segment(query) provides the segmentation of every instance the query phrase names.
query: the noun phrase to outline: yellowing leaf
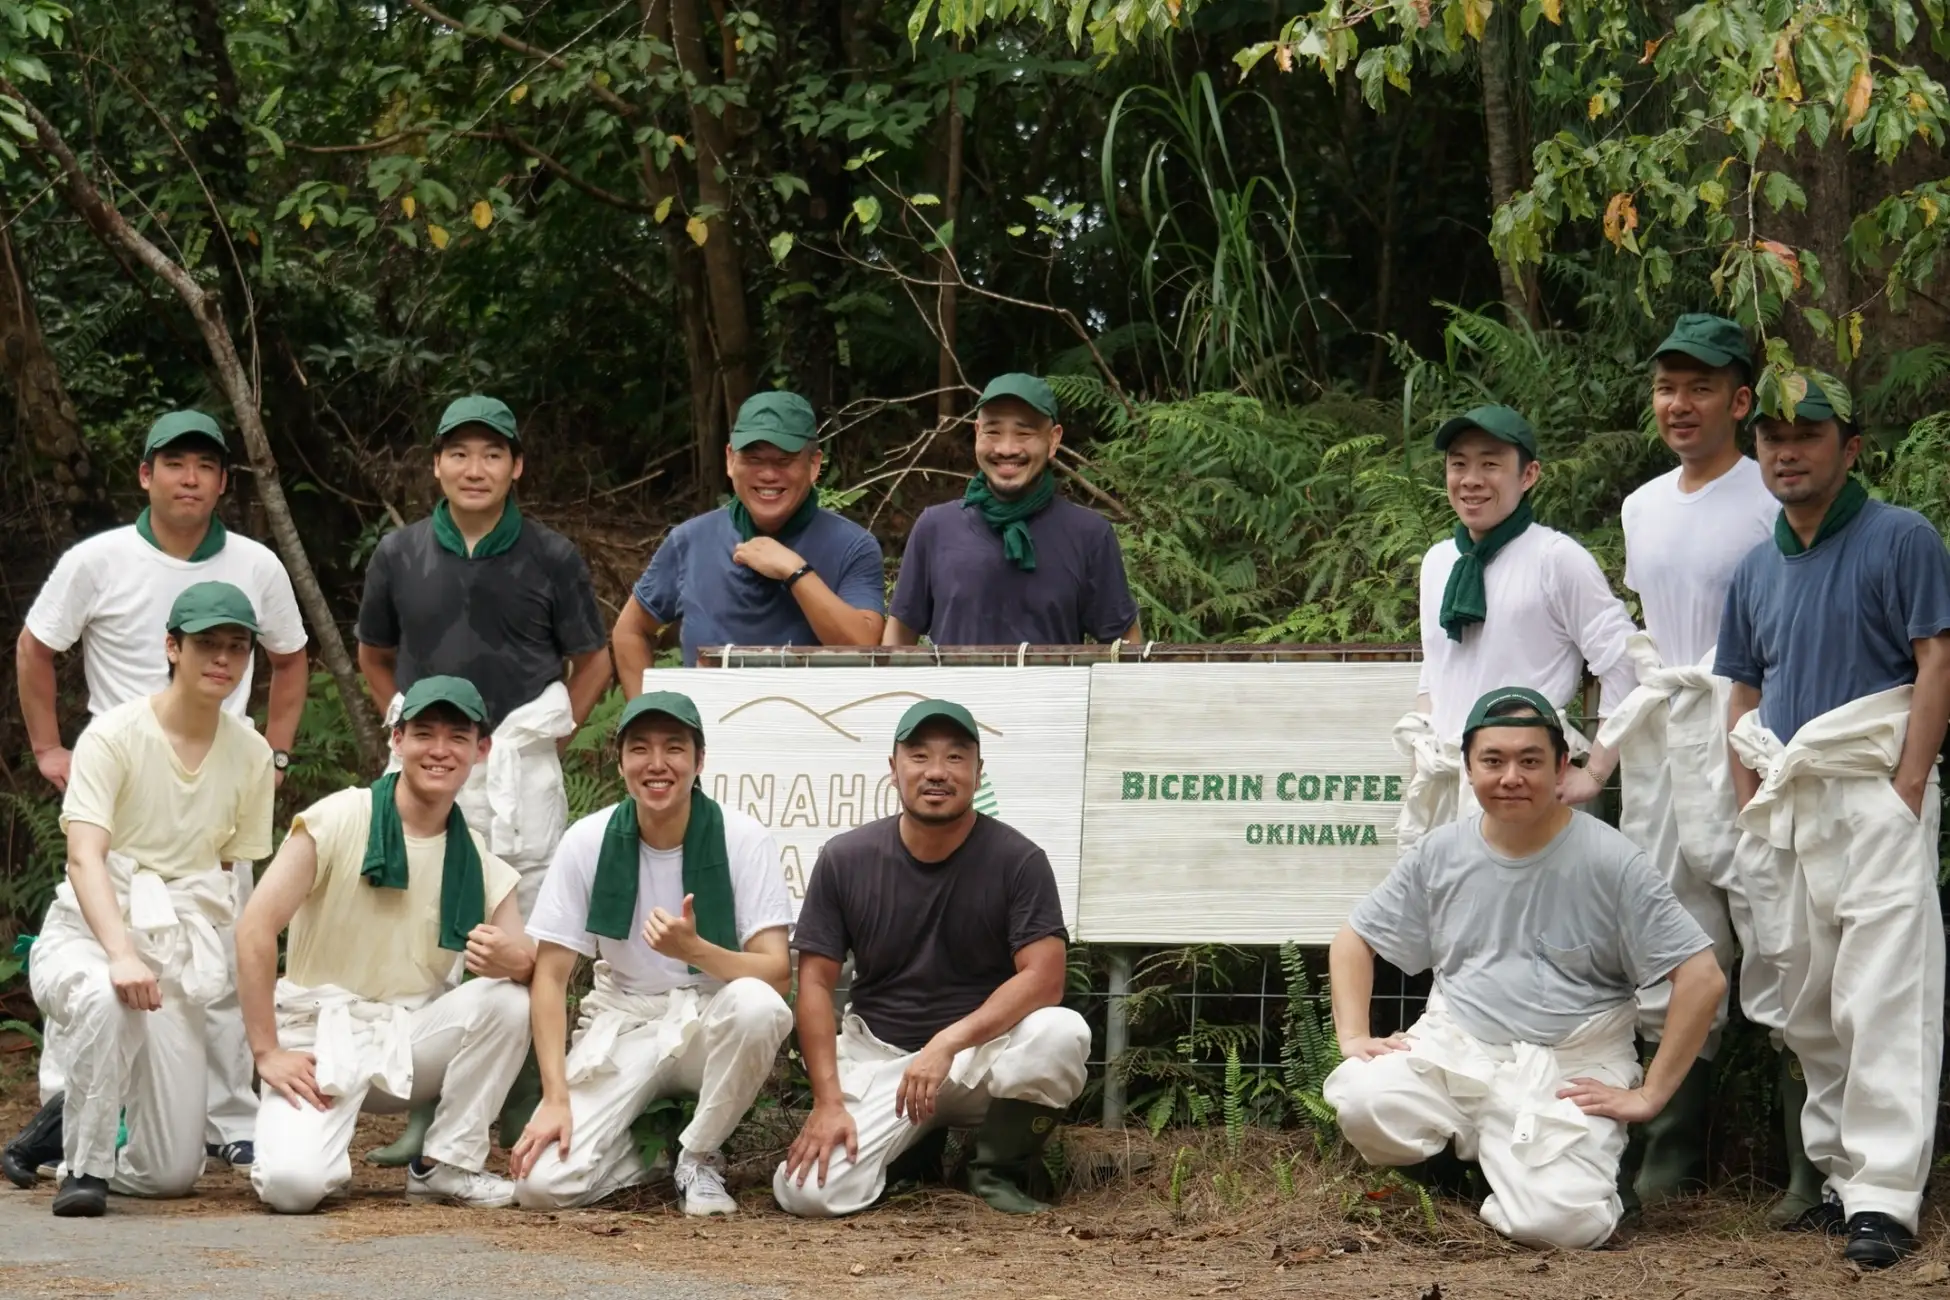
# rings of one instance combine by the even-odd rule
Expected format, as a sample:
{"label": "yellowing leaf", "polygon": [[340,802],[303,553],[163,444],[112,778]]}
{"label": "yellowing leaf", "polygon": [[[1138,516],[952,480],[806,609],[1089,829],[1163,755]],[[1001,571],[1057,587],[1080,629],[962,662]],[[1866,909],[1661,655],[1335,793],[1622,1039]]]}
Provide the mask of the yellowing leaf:
{"label": "yellowing leaf", "polygon": [[1911,92],[1906,99],[1906,104],[1912,113],[1921,114],[1928,109],[1928,100],[1918,92]]}
{"label": "yellowing leaf", "polygon": [[1863,317],[1861,312],[1852,312],[1848,317],[1848,334],[1850,341],[1852,355],[1860,356],[1863,342]]}
{"label": "yellowing leaf", "polygon": [[402,210],[405,216],[410,219],[415,216],[417,207],[415,198],[409,194],[402,199],[401,204]]}
{"label": "yellowing leaf", "polygon": [[1487,23],[1494,9],[1493,0],[1463,0],[1463,15],[1466,29],[1471,37],[1480,41],[1484,37],[1487,27]]}
{"label": "yellowing leaf", "polygon": [[1701,183],[1696,190],[1701,200],[1716,210],[1724,205],[1728,196],[1725,186],[1717,181],[1710,180]]}
{"label": "yellowing leaf", "polygon": [[697,246],[703,246],[709,238],[709,232],[707,224],[704,220],[696,216],[691,216],[686,223],[686,232]]}
{"label": "yellowing leaf", "polygon": [[1798,256],[1792,248],[1778,241],[1770,240],[1761,240],[1756,242],[1756,249],[1771,256],[1781,263],[1789,272],[1792,278],[1793,287],[1797,290],[1802,287],[1803,278]]}
{"label": "yellowing leaf", "polygon": [[444,250],[448,245],[450,237],[447,231],[439,225],[429,223],[428,232],[429,239],[435,248]]}
{"label": "yellowing leaf", "polygon": [[1643,55],[1639,62],[1642,66],[1651,64],[1658,50],[1666,37],[1662,37],[1645,41]]}
{"label": "yellowing leaf", "polygon": [[1782,389],[1790,411],[1807,397],[1809,385],[1807,378],[1797,373],[1788,375],[1783,381]]}
{"label": "yellowing leaf", "polygon": [[258,234],[255,230],[250,230],[245,232],[245,238],[248,243],[255,247],[260,245],[260,238]]}
{"label": "yellowing leaf", "polygon": [[477,229],[486,230],[492,222],[494,217],[492,206],[486,200],[476,201],[472,207],[470,216]]}
{"label": "yellowing leaf", "polygon": [[1845,117],[1842,130],[1853,130],[1864,118],[1868,110],[1873,87],[1873,77],[1867,65],[1858,64],[1845,97]]}
{"label": "yellowing leaf", "polygon": [[316,218],[316,214],[314,210],[308,209],[299,215],[299,222],[301,229],[309,230]]}
{"label": "yellowing leaf", "polygon": [[1637,228],[1639,218],[1629,193],[1620,192],[1613,195],[1608,204],[1603,221],[1604,236],[1615,246],[1623,246],[1629,233]]}
{"label": "yellowing leaf", "polygon": [[1933,225],[1939,214],[1939,206],[1932,197],[1926,195],[1919,198],[1917,205],[1924,217],[1925,227]]}
{"label": "yellowing leaf", "polygon": [[673,134],[666,137],[667,141],[671,148],[676,149],[683,149],[686,145],[685,137]]}
{"label": "yellowing leaf", "polygon": [[1561,0],[1542,0],[1541,9],[1544,17],[1554,25],[1561,25]]}
{"label": "yellowing leaf", "polygon": [[1791,33],[1783,31],[1777,38],[1774,50],[1774,60],[1777,83],[1783,96],[1792,101],[1798,101],[1804,96],[1793,58],[1793,41]]}
{"label": "yellowing leaf", "polygon": [[1276,64],[1281,72],[1286,73],[1292,71],[1294,64],[1294,56],[1292,44],[1283,42],[1275,46],[1274,53]]}
{"label": "yellowing leaf", "polygon": [[509,92],[508,101],[511,105],[520,103],[527,96],[529,88],[527,84],[523,83],[516,86]]}
{"label": "yellowing leaf", "polygon": [[653,217],[656,222],[660,224],[667,218],[673,204],[673,196],[666,196],[658,202],[654,211]]}
{"label": "yellowing leaf", "polygon": [[1591,96],[1588,105],[1588,118],[1594,120],[1601,116],[1606,108],[1604,95],[1600,93]]}

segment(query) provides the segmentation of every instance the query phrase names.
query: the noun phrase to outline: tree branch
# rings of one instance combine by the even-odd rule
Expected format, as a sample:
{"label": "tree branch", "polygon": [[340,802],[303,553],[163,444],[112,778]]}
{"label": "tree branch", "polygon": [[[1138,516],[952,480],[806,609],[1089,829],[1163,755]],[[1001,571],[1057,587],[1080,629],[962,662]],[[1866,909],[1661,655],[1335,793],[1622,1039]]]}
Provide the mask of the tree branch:
{"label": "tree branch", "polygon": [[503,143],[515,152],[534,159],[548,171],[587,196],[625,211],[643,214],[655,214],[656,207],[611,192],[583,179],[562,163],[512,130],[490,131],[467,130],[453,133],[464,138]]}
{"label": "tree branch", "polygon": [[[473,38],[492,41],[559,71],[570,71],[568,63],[558,55],[522,41],[504,32],[496,34],[469,25],[436,9],[424,0],[405,0],[409,6],[426,17],[450,29]],[[638,116],[639,110],[616,94],[596,82],[592,76],[587,83],[588,88],[597,100],[622,117],[631,118]]]}

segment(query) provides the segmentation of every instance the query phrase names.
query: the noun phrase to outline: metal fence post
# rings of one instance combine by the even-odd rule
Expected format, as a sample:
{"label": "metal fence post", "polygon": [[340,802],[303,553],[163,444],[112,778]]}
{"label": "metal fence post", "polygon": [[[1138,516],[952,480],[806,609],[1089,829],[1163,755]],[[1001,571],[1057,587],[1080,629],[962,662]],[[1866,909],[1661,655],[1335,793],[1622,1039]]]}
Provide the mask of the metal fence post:
{"label": "metal fence post", "polygon": [[1108,953],[1108,999],[1106,1013],[1106,1063],[1102,1107],[1102,1126],[1109,1130],[1121,1130],[1124,1126],[1126,1098],[1126,1081],[1117,1068],[1118,1059],[1128,1048],[1129,1030],[1126,1001],[1129,995],[1133,968],[1130,948],[1114,947]]}

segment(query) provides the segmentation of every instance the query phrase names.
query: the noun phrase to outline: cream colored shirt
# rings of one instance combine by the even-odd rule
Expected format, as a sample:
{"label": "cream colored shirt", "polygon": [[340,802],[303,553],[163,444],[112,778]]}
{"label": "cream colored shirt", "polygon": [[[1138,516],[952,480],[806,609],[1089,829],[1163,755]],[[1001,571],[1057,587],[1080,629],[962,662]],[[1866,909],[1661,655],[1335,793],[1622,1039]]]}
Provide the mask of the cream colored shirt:
{"label": "cream colored shirt", "polygon": [[275,782],[271,748],[248,722],[223,712],[208,754],[194,772],[183,765],[156,716],[150,696],[123,703],[95,717],[76,742],[60,819],[64,830],[76,822],[99,826],[109,832],[109,849],[128,855],[139,867],[169,880],[217,869],[225,863],[254,861],[269,856]]}
{"label": "cream colored shirt", "polygon": [[[459,954],[439,947],[439,921],[446,834],[426,838],[404,837],[409,869],[406,890],[373,886],[361,875],[371,823],[371,789],[357,786],[323,798],[294,818],[291,829],[307,831],[317,847],[317,868],[312,890],[293,918],[289,930],[285,974],[292,982],[311,989],[333,984],[367,1000],[389,1001],[416,999],[440,992],[459,976]],[[480,833],[469,827],[481,860],[488,917],[516,886],[519,873],[487,849]]]}

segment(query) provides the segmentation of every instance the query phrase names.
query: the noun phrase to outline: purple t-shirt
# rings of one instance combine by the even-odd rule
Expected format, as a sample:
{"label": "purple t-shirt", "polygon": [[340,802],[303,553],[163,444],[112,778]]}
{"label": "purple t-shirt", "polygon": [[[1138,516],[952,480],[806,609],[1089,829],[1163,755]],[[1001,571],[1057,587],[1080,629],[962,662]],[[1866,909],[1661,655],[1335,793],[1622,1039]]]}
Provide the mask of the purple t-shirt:
{"label": "purple t-shirt", "polygon": [[906,627],[940,645],[1077,645],[1088,637],[1105,644],[1120,639],[1136,619],[1137,607],[1128,587],[1120,549],[1112,526],[1103,516],[1059,496],[1028,522],[1038,562],[1034,571],[1019,570],[1005,557],[1001,535],[987,524],[980,513],[959,500],[931,506],[916,520],[907,543],[890,611]]}

